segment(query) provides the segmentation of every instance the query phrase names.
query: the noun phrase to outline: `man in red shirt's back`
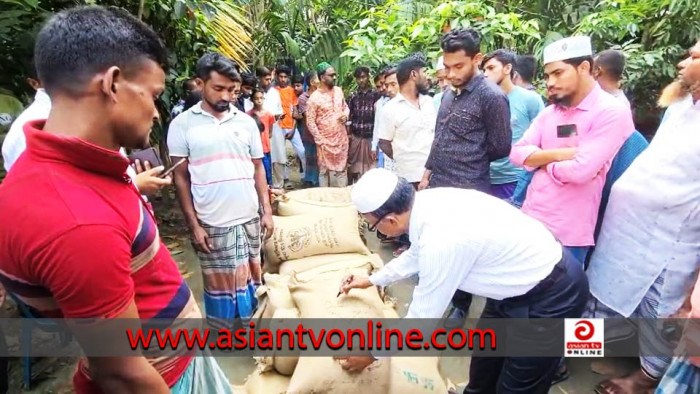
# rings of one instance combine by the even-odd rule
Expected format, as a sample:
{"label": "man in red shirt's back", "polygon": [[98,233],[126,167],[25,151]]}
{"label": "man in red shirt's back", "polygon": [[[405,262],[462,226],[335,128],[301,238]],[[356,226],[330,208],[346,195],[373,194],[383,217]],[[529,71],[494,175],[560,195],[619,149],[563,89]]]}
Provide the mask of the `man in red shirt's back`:
{"label": "man in red shirt's back", "polygon": [[[160,240],[155,221],[126,173],[128,161],[118,153],[121,146],[132,148],[145,146],[157,110],[154,102],[164,89],[164,67],[168,58],[163,44],[151,29],[124,11],[99,7],[85,7],[64,11],[51,18],[39,33],[35,51],[38,74],[52,100],[53,106],[48,119],[28,123],[24,128],[28,147],[0,187],[0,218],[5,225],[0,227],[0,280],[7,290],[41,316],[71,318],[108,318],[150,319],[201,318],[200,311],[169,253]],[[89,357],[80,361],[74,380],[76,392],[162,393],[194,391],[194,377],[203,369],[218,382],[225,382],[215,361],[186,353],[178,357]],[[86,339],[76,332],[78,342]]]}

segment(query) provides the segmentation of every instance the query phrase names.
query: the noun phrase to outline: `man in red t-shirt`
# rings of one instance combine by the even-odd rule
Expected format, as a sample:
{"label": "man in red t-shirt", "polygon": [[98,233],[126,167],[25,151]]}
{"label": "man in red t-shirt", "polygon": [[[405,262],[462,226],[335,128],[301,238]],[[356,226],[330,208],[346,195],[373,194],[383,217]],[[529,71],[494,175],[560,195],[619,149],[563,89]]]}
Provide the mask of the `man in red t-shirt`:
{"label": "man in red t-shirt", "polygon": [[[139,148],[145,145],[157,111],[155,101],[164,89],[164,66],[168,60],[164,45],[150,28],[124,11],[93,6],[66,10],[52,17],[38,35],[35,51],[38,74],[54,104],[48,118],[27,123],[24,128],[27,146],[0,187],[0,218],[8,225],[0,226],[0,282],[18,300],[43,317],[79,319],[86,318],[117,319],[150,319],[201,318],[201,313],[176,264],[159,238],[156,222],[126,172],[129,163],[119,152],[119,147]],[[134,357],[93,357],[90,351],[79,363],[73,382],[77,393],[189,393],[205,373],[212,390],[204,392],[230,392],[230,388],[213,358],[195,357],[187,351],[156,358]],[[77,329],[74,334],[84,350],[89,348],[85,331]],[[106,343],[118,341],[116,337],[108,336]]]}

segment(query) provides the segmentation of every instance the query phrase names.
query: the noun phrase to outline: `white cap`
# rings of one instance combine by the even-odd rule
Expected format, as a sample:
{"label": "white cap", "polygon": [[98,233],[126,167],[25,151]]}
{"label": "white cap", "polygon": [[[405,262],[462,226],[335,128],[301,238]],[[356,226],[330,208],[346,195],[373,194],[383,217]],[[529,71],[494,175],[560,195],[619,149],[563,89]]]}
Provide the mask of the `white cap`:
{"label": "white cap", "polygon": [[445,69],[444,62],[444,58],[445,57],[441,56],[437,59],[436,68],[435,66],[436,71],[442,70]]}
{"label": "white cap", "polygon": [[391,171],[381,168],[376,168],[368,171],[363,175],[353,187],[351,193],[352,202],[360,213],[368,213],[376,211],[379,208],[388,200],[394,191],[398,183],[398,176]]}
{"label": "white cap", "polygon": [[590,37],[586,36],[574,36],[558,40],[545,47],[543,57],[543,63],[546,64],[558,61],[593,55],[592,47]]}

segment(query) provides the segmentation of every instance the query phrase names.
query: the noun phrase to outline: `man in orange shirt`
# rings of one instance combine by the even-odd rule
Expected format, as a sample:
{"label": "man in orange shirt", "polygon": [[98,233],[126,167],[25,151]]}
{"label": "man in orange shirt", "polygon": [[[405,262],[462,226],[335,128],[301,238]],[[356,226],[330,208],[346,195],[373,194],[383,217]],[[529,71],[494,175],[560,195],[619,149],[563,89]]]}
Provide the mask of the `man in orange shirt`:
{"label": "man in orange shirt", "polygon": [[[276,88],[279,93],[284,115],[279,121],[279,127],[282,129],[284,140],[281,135],[272,135],[272,141],[273,149],[284,149],[285,139],[290,140],[297,156],[300,161],[300,177],[303,178],[303,164],[305,161],[305,151],[300,136],[296,131],[293,113],[298,103],[297,95],[294,89],[290,84],[291,71],[289,67],[285,65],[277,66],[276,73],[277,84]],[[275,171],[281,170],[280,166],[285,165],[284,172],[285,181],[289,180],[285,163],[275,163]],[[276,148],[273,146],[276,144],[282,144]]]}

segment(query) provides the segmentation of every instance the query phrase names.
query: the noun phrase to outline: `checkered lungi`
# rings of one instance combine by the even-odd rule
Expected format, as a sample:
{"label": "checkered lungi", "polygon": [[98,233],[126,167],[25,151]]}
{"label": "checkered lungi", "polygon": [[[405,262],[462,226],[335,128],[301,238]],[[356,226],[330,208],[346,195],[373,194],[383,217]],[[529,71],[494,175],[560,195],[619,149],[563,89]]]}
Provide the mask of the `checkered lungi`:
{"label": "checkered lungi", "polygon": [[226,227],[214,227],[202,224],[209,238],[211,253],[197,252],[202,270],[204,289],[204,302],[207,319],[212,323],[221,325],[215,321],[239,318],[246,319],[251,318],[257,306],[255,291],[262,281],[260,252],[261,246],[261,240],[260,219],[257,217],[241,225]]}

